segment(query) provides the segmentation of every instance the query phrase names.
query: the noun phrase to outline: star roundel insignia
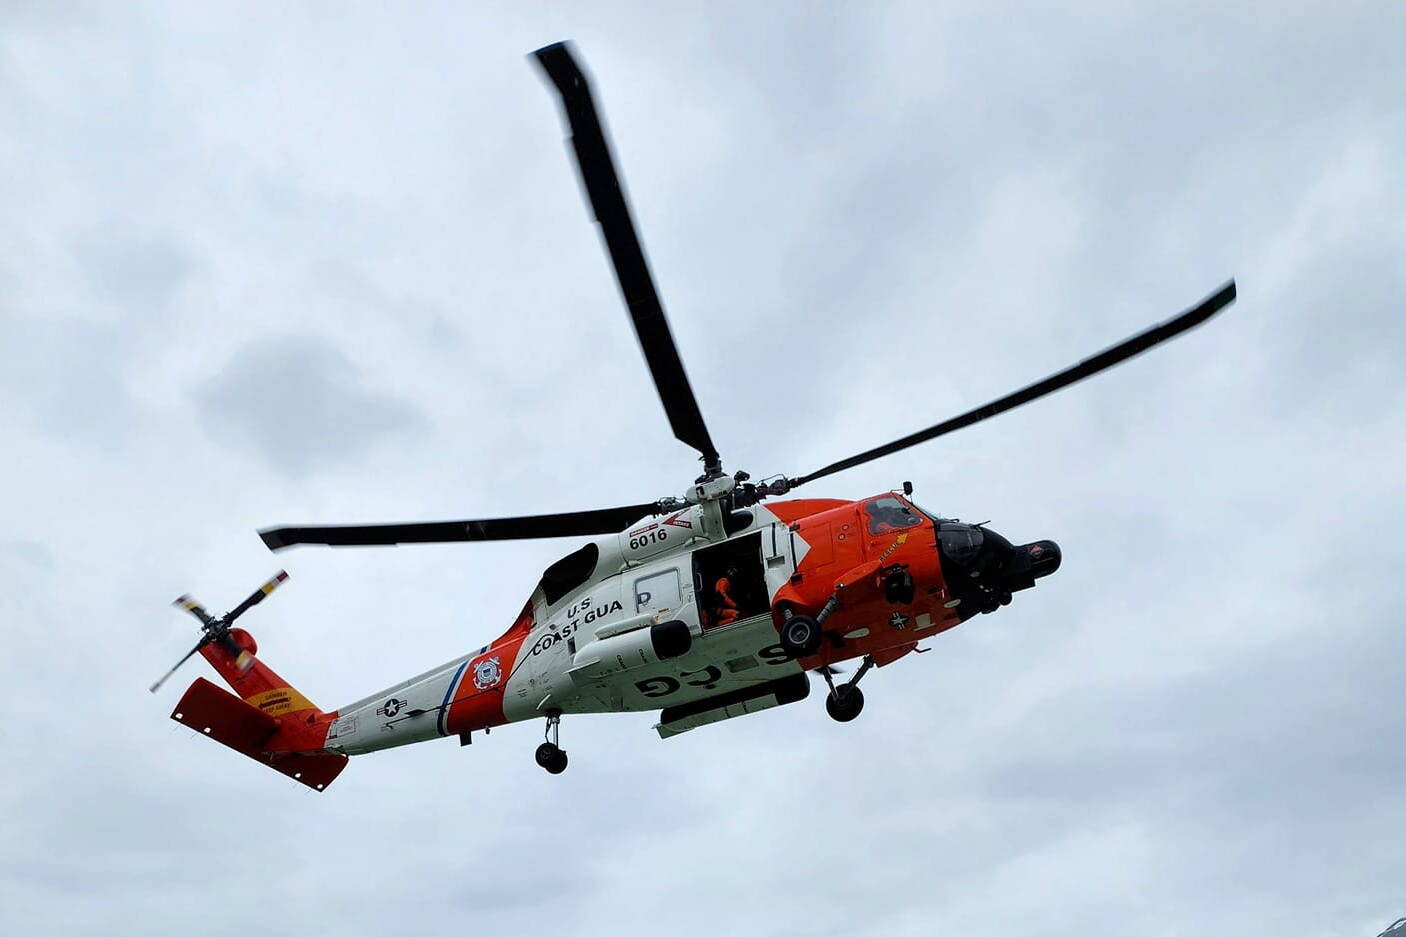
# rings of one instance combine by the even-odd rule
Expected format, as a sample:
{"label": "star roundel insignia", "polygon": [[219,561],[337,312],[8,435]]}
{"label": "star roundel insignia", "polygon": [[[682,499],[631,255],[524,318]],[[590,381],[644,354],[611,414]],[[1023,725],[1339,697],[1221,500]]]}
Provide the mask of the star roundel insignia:
{"label": "star roundel insignia", "polygon": [[482,691],[497,684],[501,677],[501,668],[499,658],[495,656],[478,662],[473,666],[473,678],[475,686]]}

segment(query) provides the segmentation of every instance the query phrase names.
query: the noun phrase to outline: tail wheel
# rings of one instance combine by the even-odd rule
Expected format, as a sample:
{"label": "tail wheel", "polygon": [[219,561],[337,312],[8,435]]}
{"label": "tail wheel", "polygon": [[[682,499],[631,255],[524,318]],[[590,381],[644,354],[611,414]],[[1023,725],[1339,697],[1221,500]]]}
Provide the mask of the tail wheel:
{"label": "tail wheel", "polygon": [[781,629],[781,644],[793,659],[810,656],[817,652],[822,642],[822,630],[818,621],[813,617],[801,614],[793,615],[784,622]]}

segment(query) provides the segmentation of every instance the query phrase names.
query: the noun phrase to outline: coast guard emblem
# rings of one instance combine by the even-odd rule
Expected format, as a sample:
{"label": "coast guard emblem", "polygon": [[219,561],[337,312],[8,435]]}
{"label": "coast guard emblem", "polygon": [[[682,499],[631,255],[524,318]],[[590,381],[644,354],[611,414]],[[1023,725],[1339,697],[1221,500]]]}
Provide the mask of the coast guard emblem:
{"label": "coast guard emblem", "polygon": [[499,658],[495,656],[478,662],[473,666],[473,678],[475,686],[481,690],[487,689],[497,684],[501,677],[501,670]]}

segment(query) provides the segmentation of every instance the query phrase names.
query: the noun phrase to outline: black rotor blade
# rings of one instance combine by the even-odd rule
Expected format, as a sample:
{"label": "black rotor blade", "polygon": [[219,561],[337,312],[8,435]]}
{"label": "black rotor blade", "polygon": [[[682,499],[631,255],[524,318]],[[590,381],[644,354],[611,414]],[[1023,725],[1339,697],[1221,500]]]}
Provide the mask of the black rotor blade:
{"label": "black rotor blade", "polygon": [[165,682],[187,661],[211,640],[208,636],[205,636],[167,672],[159,679],[149,687],[149,692],[156,693]]}
{"label": "black rotor blade", "polygon": [[265,583],[225,616],[223,620],[224,624],[230,624],[251,608],[261,602],[289,577],[286,571],[281,570]]}
{"label": "black rotor blade", "polygon": [[173,606],[180,608],[190,613],[198,619],[203,626],[210,627],[216,623],[200,603],[187,594],[183,594],[172,602]]}
{"label": "black rotor blade", "polygon": [[807,475],[789,480],[789,488],[854,467],[966,427],[1040,398],[1123,362],[1202,323],[1236,299],[1236,284],[1232,279],[1215,293],[1184,312],[1047,378],[968,412],[890,443],[833,463]]}
{"label": "black rotor blade", "polygon": [[284,527],[262,529],[259,534],[266,546],[275,551],[299,544],[320,544],[332,546],[368,546],[442,542],[534,539],[617,533],[639,518],[659,512],[657,502],[597,510],[506,518],[396,524]]}
{"label": "black rotor blade", "polygon": [[535,51],[535,57],[557,89],[570,126],[577,165],[597,222],[600,226],[618,282],[659,395],[676,438],[699,451],[709,471],[720,467],[719,458],[686,374],[647,263],[585,75],[565,43],[556,43]]}

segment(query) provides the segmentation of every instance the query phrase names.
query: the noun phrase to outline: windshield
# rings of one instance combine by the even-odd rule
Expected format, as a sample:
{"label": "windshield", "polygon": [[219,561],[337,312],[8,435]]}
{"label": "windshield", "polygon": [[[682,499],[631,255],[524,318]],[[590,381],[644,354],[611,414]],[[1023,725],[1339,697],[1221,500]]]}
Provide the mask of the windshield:
{"label": "windshield", "polygon": [[910,500],[908,503],[920,513],[936,523],[943,520],[942,516],[923,507]]}
{"label": "windshield", "polygon": [[868,517],[868,527],[870,535],[877,535],[901,530],[920,525],[924,520],[911,506],[897,497],[892,495],[880,497],[865,504],[865,510]]}
{"label": "windshield", "polygon": [[942,552],[947,558],[963,566],[968,565],[980,552],[984,539],[983,532],[980,528],[961,524],[943,524],[939,530],[939,540]]}

